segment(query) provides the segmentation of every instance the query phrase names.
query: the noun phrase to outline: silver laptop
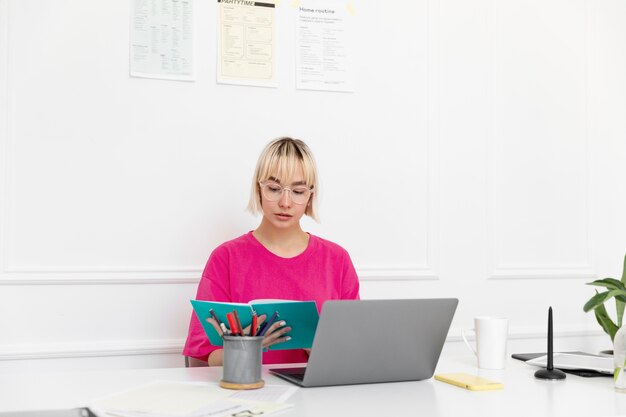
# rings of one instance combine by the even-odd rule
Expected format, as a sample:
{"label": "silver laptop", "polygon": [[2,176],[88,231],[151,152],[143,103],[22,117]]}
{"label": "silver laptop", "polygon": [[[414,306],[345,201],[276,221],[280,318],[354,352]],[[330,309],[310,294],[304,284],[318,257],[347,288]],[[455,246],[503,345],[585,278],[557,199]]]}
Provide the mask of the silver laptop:
{"label": "silver laptop", "polygon": [[324,304],[315,335],[307,367],[269,369],[272,374],[304,387],[310,387],[429,379],[433,375],[453,317],[458,303],[458,299],[406,299],[402,300],[331,300]]}

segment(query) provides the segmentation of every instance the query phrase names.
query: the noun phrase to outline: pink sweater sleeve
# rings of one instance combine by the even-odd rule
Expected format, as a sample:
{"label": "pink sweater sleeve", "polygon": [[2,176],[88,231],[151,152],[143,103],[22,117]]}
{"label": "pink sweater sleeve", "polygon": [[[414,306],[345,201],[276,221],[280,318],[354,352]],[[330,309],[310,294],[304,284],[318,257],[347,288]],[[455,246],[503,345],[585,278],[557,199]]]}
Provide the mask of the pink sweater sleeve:
{"label": "pink sweater sleeve", "polygon": [[359,290],[359,282],[357,274],[350,257],[347,251],[344,251],[344,258],[342,275],[341,292],[341,299],[348,300],[356,300],[360,299]]}
{"label": "pink sweater sleeve", "polygon": [[[196,300],[202,300],[223,301],[227,302],[231,301],[230,295],[228,271],[228,251],[223,247],[219,247],[211,254],[203,273],[198,288],[196,296]],[[207,361],[209,354],[213,351],[222,347],[211,345],[196,315],[192,311],[187,340],[183,351],[183,355],[196,358]]]}

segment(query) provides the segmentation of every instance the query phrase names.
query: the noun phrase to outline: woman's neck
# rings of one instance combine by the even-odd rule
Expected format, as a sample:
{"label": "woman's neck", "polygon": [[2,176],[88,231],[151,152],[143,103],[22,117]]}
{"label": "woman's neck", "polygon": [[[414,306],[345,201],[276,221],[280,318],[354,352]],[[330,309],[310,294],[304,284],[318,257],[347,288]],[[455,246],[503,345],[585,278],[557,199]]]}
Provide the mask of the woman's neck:
{"label": "woman's neck", "polygon": [[290,258],[298,255],[305,251],[308,245],[309,235],[305,232],[299,226],[287,229],[276,229],[263,220],[258,228],[252,232],[255,238],[267,249],[271,252],[281,257]]}

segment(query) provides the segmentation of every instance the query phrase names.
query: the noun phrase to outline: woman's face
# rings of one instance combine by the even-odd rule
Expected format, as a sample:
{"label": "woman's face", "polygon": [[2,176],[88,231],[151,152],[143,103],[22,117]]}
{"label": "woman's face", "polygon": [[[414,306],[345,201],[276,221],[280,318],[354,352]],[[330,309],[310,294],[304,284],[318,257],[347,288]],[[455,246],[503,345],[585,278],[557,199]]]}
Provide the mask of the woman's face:
{"label": "woman's face", "polygon": [[[299,222],[306,210],[311,198],[309,188],[305,183],[303,174],[300,168],[296,173],[293,178],[287,179],[287,183],[282,182],[284,179],[272,177],[262,183],[266,186],[266,193],[261,185],[261,204],[264,218],[272,225],[279,229],[287,229],[293,227],[299,227]],[[266,197],[269,191],[281,197],[273,201]],[[294,193],[299,194],[299,200],[297,204],[294,200]],[[308,199],[301,200],[303,195],[308,195]],[[282,194],[280,193],[281,187],[286,188],[282,190]]]}

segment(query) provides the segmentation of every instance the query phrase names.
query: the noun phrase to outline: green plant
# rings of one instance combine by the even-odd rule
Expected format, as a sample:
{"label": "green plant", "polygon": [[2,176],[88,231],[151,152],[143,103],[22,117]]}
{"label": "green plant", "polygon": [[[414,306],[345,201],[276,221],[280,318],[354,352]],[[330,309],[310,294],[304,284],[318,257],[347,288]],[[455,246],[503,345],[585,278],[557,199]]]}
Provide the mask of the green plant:
{"label": "green plant", "polygon": [[[622,326],[624,312],[626,304],[626,256],[625,256],[622,276],[620,280],[612,278],[606,278],[588,283],[586,284],[606,288],[605,292],[599,292],[596,289],[596,294],[590,299],[586,303],[582,309],[586,312],[594,310],[595,316],[602,329],[608,334],[613,342],[616,331]],[[617,323],[614,323],[607,311],[604,303],[614,297],[615,299]]]}

